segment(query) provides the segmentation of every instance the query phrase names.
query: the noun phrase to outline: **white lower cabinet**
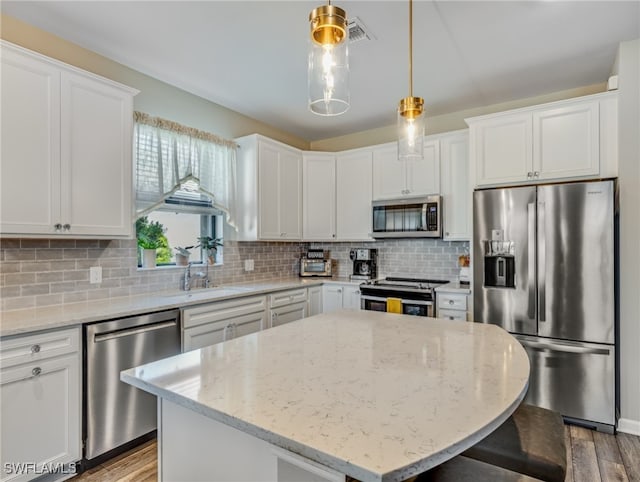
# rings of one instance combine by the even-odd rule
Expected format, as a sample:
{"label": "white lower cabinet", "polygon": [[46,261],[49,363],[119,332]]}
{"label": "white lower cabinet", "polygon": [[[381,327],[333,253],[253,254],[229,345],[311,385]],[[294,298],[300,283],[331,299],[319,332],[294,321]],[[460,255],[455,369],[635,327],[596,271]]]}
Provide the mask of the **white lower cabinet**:
{"label": "white lower cabinet", "polygon": [[200,348],[259,331],[267,327],[267,321],[266,300],[264,296],[259,297],[251,297],[213,303],[182,309],[182,348],[183,352]]}
{"label": "white lower cabinet", "polygon": [[436,300],[437,304],[436,311],[436,317],[452,320],[468,321],[468,316],[467,312],[469,306],[468,299],[469,295],[462,293],[448,293],[436,293]]}
{"label": "white lower cabinet", "polygon": [[323,285],[323,312],[330,312],[342,309],[360,309],[360,292],[359,285],[351,284],[347,283],[343,284],[336,284],[332,283]]}
{"label": "white lower cabinet", "polygon": [[75,463],[81,459],[81,371],[80,327],[74,329],[3,339],[0,351],[1,375],[0,381],[1,413],[1,448],[2,481],[30,480],[55,470],[60,473],[59,478],[64,478],[70,472],[74,472]]}
{"label": "white lower cabinet", "polygon": [[308,316],[312,316],[323,312],[323,299],[322,295],[323,293],[322,286],[316,286],[308,288],[307,303],[308,301]]}
{"label": "white lower cabinet", "polygon": [[269,296],[270,316],[270,327],[274,327],[301,319],[307,317],[307,288],[302,288],[274,293]]}

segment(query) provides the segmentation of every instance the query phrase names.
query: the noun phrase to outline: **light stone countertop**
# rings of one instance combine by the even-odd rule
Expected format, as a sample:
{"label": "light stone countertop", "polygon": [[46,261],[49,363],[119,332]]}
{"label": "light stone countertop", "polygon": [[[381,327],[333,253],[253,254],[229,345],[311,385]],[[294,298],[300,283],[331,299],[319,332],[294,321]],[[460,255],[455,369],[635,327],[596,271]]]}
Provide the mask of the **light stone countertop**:
{"label": "light stone countertop", "polygon": [[362,481],[398,481],[417,474],[454,456],[480,440],[500,425],[520,403],[528,387],[529,365],[527,355],[516,339],[495,325],[448,321],[369,311],[340,311],[315,316],[125,371],[120,375],[123,381]]}
{"label": "light stone countertop", "polygon": [[454,281],[447,284],[439,286],[435,288],[436,293],[450,293],[467,294],[471,294],[471,289],[470,284],[464,284]]}
{"label": "light stone countertop", "polygon": [[199,304],[255,295],[261,295],[282,290],[321,285],[325,283],[354,283],[347,278],[293,277],[288,278],[232,284],[217,287],[185,291],[175,290],[170,292],[123,297],[35,308],[0,312],[0,337],[29,334],[38,331],[76,326],[85,323],[100,321],[152,312],[179,308]]}

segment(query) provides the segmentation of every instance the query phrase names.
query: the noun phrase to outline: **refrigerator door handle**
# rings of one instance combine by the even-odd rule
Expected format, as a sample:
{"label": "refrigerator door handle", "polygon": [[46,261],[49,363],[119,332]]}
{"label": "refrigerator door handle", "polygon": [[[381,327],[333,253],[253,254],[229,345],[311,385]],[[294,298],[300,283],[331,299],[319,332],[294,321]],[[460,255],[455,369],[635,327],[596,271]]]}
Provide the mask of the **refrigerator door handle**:
{"label": "refrigerator door handle", "polygon": [[545,290],[546,278],[546,252],[545,207],[545,202],[538,202],[538,284],[538,318],[540,322],[545,322],[546,302],[545,298],[546,296]]}
{"label": "refrigerator door handle", "polygon": [[528,303],[527,314],[530,319],[535,319],[536,315],[535,308],[535,243],[531,240],[535,239],[535,203],[528,203],[528,232],[529,236],[528,251],[528,278],[527,282],[528,286]]}
{"label": "refrigerator door handle", "polygon": [[524,346],[540,351],[551,351],[568,353],[585,354],[608,355],[610,354],[610,349],[577,346],[542,342],[525,340],[518,338],[518,341]]}

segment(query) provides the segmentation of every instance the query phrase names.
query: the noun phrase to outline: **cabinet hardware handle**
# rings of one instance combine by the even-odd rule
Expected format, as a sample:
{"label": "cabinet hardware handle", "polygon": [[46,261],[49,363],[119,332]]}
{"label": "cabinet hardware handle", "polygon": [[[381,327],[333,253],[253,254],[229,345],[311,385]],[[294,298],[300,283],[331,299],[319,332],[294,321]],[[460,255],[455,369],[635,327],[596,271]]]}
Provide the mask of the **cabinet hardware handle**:
{"label": "cabinet hardware handle", "polygon": [[42,371],[40,367],[36,367],[32,369],[32,375],[35,377],[40,375]]}
{"label": "cabinet hardware handle", "polygon": [[533,173],[529,172],[528,171],[527,176],[528,179],[531,178],[532,174]]}
{"label": "cabinet hardware handle", "polygon": [[537,171],[534,172],[534,177],[537,177],[535,178],[539,177],[539,172]]}
{"label": "cabinet hardware handle", "polygon": [[36,344],[31,347],[31,352],[34,353],[39,353],[41,349],[40,345]]}
{"label": "cabinet hardware handle", "polygon": [[70,230],[71,227],[70,224],[64,224],[63,227],[63,229],[67,231]]}
{"label": "cabinet hardware handle", "polygon": [[454,300],[449,300],[449,304],[452,305],[454,304]]}
{"label": "cabinet hardware handle", "polygon": [[342,293],[342,289],[338,289],[337,291],[338,293]]}
{"label": "cabinet hardware handle", "polygon": [[56,231],[60,231],[62,228],[62,224],[58,223],[57,222],[54,226],[54,228]]}

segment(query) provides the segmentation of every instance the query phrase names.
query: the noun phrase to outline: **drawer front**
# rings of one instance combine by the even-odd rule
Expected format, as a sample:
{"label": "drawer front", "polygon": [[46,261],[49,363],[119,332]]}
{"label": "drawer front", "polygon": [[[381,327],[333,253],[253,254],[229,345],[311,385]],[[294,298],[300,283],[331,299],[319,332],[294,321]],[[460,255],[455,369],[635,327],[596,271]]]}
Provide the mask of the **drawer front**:
{"label": "drawer front", "polygon": [[438,318],[453,320],[467,321],[467,315],[466,311],[453,310],[443,309],[438,309]]}
{"label": "drawer front", "polygon": [[3,339],[0,348],[0,366],[3,368],[42,360],[66,354],[78,352],[80,349],[80,327],[77,328],[16,337],[14,338]]}
{"label": "drawer front", "polygon": [[207,304],[194,307],[186,308],[182,310],[182,329],[209,323],[237,318],[241,316],[266,310],[266,297],[256,297],[242,298],[233,300]]}
{"label": "drawer front", "polygon": [[306,301],[307,297],[307,292],[306,288],[303,288],[275,293],[270,295],[270,307],[274,308],[275,307],[284,306],[290,304]]}
{"label": "drawer front", "polygon": [[438,308],[467,311],[467,295],[461,294],[454,294],[445,293],[437,295]]}

